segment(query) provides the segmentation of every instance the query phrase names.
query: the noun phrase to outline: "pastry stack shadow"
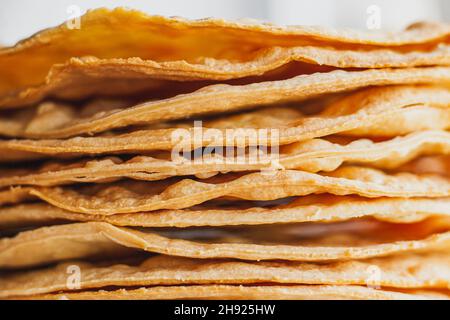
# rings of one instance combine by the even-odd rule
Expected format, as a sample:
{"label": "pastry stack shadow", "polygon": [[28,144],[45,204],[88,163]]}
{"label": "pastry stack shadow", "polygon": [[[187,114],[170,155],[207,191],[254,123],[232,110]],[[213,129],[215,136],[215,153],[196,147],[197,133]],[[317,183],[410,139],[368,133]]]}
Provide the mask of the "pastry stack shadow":
{"label": "pastry stack shadow", "polygon": [[450,24],[418,23],[398,33],[368,33],[299,26],[283,27],[247,21],[233,22],[212,19],[190,20],[150,16],[136,11],[96,9],[81,17],[78,29],[68,24],[46,30],[0,52],[0,299],[450,299],[450,57]]}

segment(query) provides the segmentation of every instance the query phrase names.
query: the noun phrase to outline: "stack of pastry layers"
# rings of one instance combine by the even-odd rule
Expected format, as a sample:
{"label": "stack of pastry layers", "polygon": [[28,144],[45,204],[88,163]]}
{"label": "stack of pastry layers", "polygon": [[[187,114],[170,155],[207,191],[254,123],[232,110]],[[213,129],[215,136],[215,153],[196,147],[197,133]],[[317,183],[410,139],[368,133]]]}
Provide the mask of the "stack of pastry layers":
{"label": "stack of pastry layers", "polygon": [[[211,298],[234,299],[445,299],[450,297],[450,132],[450,25],[419,23],[401,32],[380,34],[333,30],[317,27],[281,27],[249,21],[231,22],[207,19],[194,21],[146,15],[135,11],[99,9],[86,14],[80,21],[45,30],[11,47],[0,49],[0,297],[6,299],[144,299]],[[189,144],[183,158],[174,157],[180,134],[200,138]],[[248,132],[270,132],[276,139],[261,140]],[[260,149],[272,150],[270,161],[257,156]],[[193,120],[201,120],[203,132],[199,135]]]}

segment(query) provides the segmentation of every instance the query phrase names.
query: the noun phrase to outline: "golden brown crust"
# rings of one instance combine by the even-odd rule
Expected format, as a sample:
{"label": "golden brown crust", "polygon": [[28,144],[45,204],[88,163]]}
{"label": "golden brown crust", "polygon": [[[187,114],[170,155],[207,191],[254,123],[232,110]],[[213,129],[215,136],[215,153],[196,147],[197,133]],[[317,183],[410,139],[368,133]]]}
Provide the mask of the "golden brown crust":
{"label": "golden brown crust", "polygon": [[410,173],[387,174],[378,170],[360,167],[343,167],[333,172],[321,175],[302,171],[291,170],[251,173],[243,175],[228,175],[216,176],[206,180],[178,179],[171,179],[149,182],[127,181],[74,188],[68,187],[19,187],[0,192],[0,204],[5,205],[23,202],[33,198],[38,198],[58,207],[75,212],[105,215],[158,210],[163,209],[180,209],[189,207],[222,197],[228,197],[249,200],[272,200],[295,196],[328,193],[338,195],[358,195],[369,198],[386,197],[430,197],[434,198],[450,196],[450,185],[448,178],[436,175],[417,175]]}
{"label": "golden brown crust", "polygon": [[365,285],[374,287],[436,289],[447,289],[450,284],[450,259],[447,253],[430,253],[421,255],[417,254],[407,254],[383,258],[377,258],[359,261],[343,261],[321,264],[298,262],[250,262],[227,260],[205,260],[163,256],[152,257],[137,265],[118,264],[100,265],[78,261],[73,261],[40,270],[25,271],[8,275],[0,281],[0,298],[27,296],[60,292],[72,292],[67,286],[67,271],[70,266],[78,267],[81,274],[79,288],[84,291],[109,287],[143,287],[165,285],[247,284],[270,283],[271,285],[280,284],[336,285]]}
{"label": "golden brown crust", "polygon": [[207,286],[170,286],[143,288],[131,290],[121,289],[114,291],[88,291],[76,293],[68,293],[41,295],[26,297],[24,299],[51,300],[64,300],[68,299],[79,300],[123,300],[185,299],[213,299],[236,300],[242,299],[247,300],[275,300],[279,299],[284,300],[375,300],[408,300],[449,299],[448,295],[443,293],[423,290],[413,290],[401,292],[385,289],[376,289],[360,286],[323,286],[319,285],[311,286],[242,286],[211,285]]}
{"label": "golden brown crust", "polygon": [[[0,68],[4,75],[0,87],[0,93],[3,97],[0,102],[3,107],[18,107],[38,101],[48,95],[77,98],[96,93],[110,94],[115,93],[126,94],[141,90],[159,85],[160,79],[190,80],[195,79],[227,79],[261,74],[294,60],[317,64],[326,64],[341,67],[397,67],[448,64],[448,40],[450,26],[443,24],[419,23],[400,33],[382,34],[363,33],[347,30],[339,31],[316,27],[279,27],[271,25],[208,19],[194,21],[178,18],[165,18],[122,9],[109,10],[99,9],[89,12],[80,19],[80,30],[70,28],[65,24],[39,33],[11,48],[1,48],[0,53]],[[24,69],[33,70],[25,75],[17,70],[16,65],[22,65]],[[103,85],[105,77],[109,79],[108,86]],[[120,79],[125,79],[135,84],[130,85]],[[82,52],[83,57],[73,59]]]}
{"label": "golden brown crust", "polygon": [[[158,158],[147,156],[137,156],[125,161],[118,157],[111,157],[100,159],[86,159],[69,162],[50,161],[37,168],[9,169],[0,169],[0,187],[19,185],[51,186],[77,182],[106,182],[124,177],[141,180],[159,180],[174,176],[182,176],[195,175],[200,178],[212,176],[219,173],[266,170],[278,168],[289,169],[296,169],[309,172],[333,171],[346,162],[354,164],[366,164],[377,168],[391,169],[401,166],[418,156],[435,154],[450,155],[450,133],[443,131],[422,131],[380,142],[365,139],[347,140],[344,144],[334,143],[324,139],[314,139],[296,143],[282,147],[279,154],[261,156],[256,153],[247,152],[243,155],[222,156],[217,154],[203,156],[202,161],[188,160],[182,162],[172,161],[166,157]],[[437,157],[434,163],[434,167],[442,167],[448,162],[447,158]]]}
{"label": "golden brown crust", "polygon": [[315,195],[300,197],[289,203],[268,208],[260,207],[241,207],[237,204],[229,208],[224,208],[199,205],[192,208],[177,210],[162,210],[149,212],[109,215],[100,215],[75,213],[51,205],[40,203],[19,205],[0,208],[0,229],[4,230],[24,227],[49,225],[65,221],[77,221],[84,222],[93,221],[106,222],[118,226],[149,227],[181,227],[204,226],[250,225],[285,223],[318,222],[325,223],[367,217],[372,217],[378,220],[396,223],[411,223],[418,222],[431,217],[450,216],[450,198],[427,199],[423,198],[384,198],[368,199],[346,196]]}
{"label": "golden brown crust", "polygon": [[442,219],[401,226],[397,224],[365,221],[337,224],[328,224],[323,226],[299,225],[236,228],[232,231],[215,228],[210,230],[192,231],[177,230],[165,231],[167,236],[149,231],[140,231],[130,228],[118,227],[102,222],[89,222],[39,228],[31,231],[22,232],[12,238],[0,238],[0,268],[22,268],[65,260],[80,259],[130,254],[129,248],[139,251],[145,251],[169,255],[204,259],[211,258],[233,258],[247,260],[266,260],[323,261],[371,258],[409,252],[428,252],[436,250],[448,251],[450,239],[449,224],[448,219]]}
{"label": "golden brown crust", "polygon": [[[203,114],[241,110],[253,107],[291,101],[298,101],[325,93],[337,92],[374,85],[401,84],[412,84],[432,82],[440,82],[444,85],[449,82],[450,68],[437,67],[418,69],[389,69],[358,71],[336,71],[328,73],[318,73],[308,76],[300,76],[286,80],[256,83],[241,86],[224,84],[205,87],[197,91],[165,99],[141,103],[132,107],[121,107],[114,104],[111,109],[106,109],[102,103],[97,113],[94,105],[88,103],[87,109],[59,104],[45,103],[37,108],[24,110],[9,115],[0,119],[2,135],[14,137],[45,138],[63,138],[87,133],[91,134],[117,128],[140,124],[146,125]],[[426,116],[429,112],[413,115],[412,123],[407,126],[386,134],[401,134],[411,132],[411,128],[430,129],[446,129],[448,124],[449,93],[447,87],[413,86],[399,86],[367,89],[333,103],[316,119],[304,118],[297,112],[297,117],[280,128],[280,143],[284,144],[309,138],[321,136],[312,132],[314,128],[325,130],[323,135],[360,128],[357,124],[362,121],[363,126],[379,128],[388,116],[394,116],[405,108],[410,107],[414,109],[423,105],[438,109],[430,113],[432,118],[423,124],[416,119]],[[172,135],[175,128],[156,129],[151,131],[154,145],[152,149],[169,149],[174,146]],[[210,128],[224,129],[224,121],[212,121],[204,125]],[[268,128],[259,125],[260,119],[255,116],[255,123],[246,123],[245,128]],[[215,136],[215,140],[202,139],[202,144],[220,143]],[[381,126],[395,130],[395,126]],[[432,122],[436,127],[429,127]],[[231,136],[234,141],[236,133]],[[295,138],[296,134],[302,138]],[[379,130],[372,134],[384,131]]]}

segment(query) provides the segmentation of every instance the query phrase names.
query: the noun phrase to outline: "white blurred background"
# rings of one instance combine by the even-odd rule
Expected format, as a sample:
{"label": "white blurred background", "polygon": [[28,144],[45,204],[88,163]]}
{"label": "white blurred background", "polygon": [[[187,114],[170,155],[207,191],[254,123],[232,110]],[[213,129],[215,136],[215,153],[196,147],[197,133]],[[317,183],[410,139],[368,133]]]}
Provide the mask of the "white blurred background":
{"label": "white blurred background", "polygon": [[81,14],[90,8],[105,7],[113,8],[119,6],[139,9],[148,13],[172,16],[181,16],[191,18],[218,17],[231,19],[252,18],[282,24],[324,25],[334,27],[346,27],[375,30],[398,30],[411,23],[422,20],[430,20],[450,22],[450,0],[101,0],[0,0],[0,45],[11,45],[19,40],[45,28],[56,25],[68,19],[73,18],[77,11]]}

